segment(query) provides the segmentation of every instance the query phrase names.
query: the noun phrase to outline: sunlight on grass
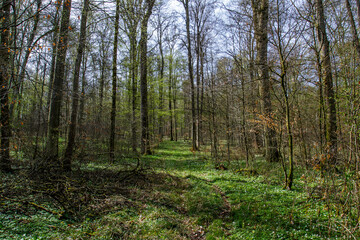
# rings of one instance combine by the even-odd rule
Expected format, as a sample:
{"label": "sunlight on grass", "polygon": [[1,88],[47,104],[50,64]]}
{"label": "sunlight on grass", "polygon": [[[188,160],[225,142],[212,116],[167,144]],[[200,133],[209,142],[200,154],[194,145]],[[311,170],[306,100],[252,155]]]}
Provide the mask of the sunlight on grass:
{"label": "sunlight on grass", "polygon": [[[235,171],[239,166],[244,168],[244,161],[234,162],[229,170],[216,170],[209,156],[199,152],[194,153],[190,151],[190,145],[185,142],[177,142],[163,141],[153,155],[141,157],[141,165],[150,172],[134,177],[142,181],[129,186],[126,195],[116,195],[106,198],[104,204],[112,207],[94,216],[89,215],[81,222],[64,222],[49,214],[40,212],[32,217],[27,217],[17,213],[7,214],[0,214],[0,239],[7,239],[157,239],[301,239],[337,239],[338,235],[328,235],[328,219],[329,215],[324,202],[310,199],[302,186],[303,182],[300,178],[295,179],[295,190],[291,191],[284,190],[282,185],[282,174],[278,166],[266,164],[260,156],[252,164],[259,174],[251,175]],[[111,164],[101,159],[82,164],[82,169],[89,171],[113,171],[133,170],[137,163],[137,159],[126,158],[118,160]]]}

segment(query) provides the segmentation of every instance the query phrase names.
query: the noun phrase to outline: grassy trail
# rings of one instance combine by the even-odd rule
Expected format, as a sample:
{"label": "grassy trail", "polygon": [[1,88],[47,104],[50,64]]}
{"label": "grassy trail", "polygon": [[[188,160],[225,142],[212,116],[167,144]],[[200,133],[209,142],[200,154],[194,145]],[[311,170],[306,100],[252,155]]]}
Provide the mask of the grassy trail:
{"label": "grassy trail", "polygon": [[[39,209],[31,214],[25,214],[15,210],[5,202],[7,210],[5,214],[0,214],[0,239],[321,239],[336,238],[336,236],[328,236],[328,212],[325,206],[307,196],[302,187],[301,177],[295,179],[294,191],[283,190],[281,182],[282,175],[278,166],[269,166],[260,159],[253,163],[259,173],[255,176],[241,174],[233,170],[242,166],[243,162],[237,162],[228,170],[216,170],[206,154],[191,152],[189,143],[164,141],[155,151],[153,155],[145,156],[141,160],[144,171],[131,171],[120,177],[119,170],[123,171],[125,166],[131,170],[136,164],[135,159],[123,159],[112,165],[103,160],[92,161],[82,167],[82,177],[72,182],[85,182],[82,186],[74,187],[69,183],[70,196],[82,196],[89,194],[91,201],[85,206],[80,205],[73,209],[83,209],[77,221],[62,219]],[[55,204],[40,203],[51,211],[58,211]],[[70,189],[90,189],[89,192],[73,193]]]}
{"label": "grassy trail", "polygon": [[[196,195],[200,196],[199,201],[210,202],[213,206],[198,206],[208,208],[204,214],[205,222],[199,221],[206,226],[204,238],[209,239],[319,239],[328,238],[327,231],[327,225],[328,213],[325,207],[319,206],[317,202],[313,202],[307,198],[307,194],[301,189],[301,180],[296,178],[294,191],[287,191],[282,188],[281,180],[282,174],[279,170],[269,173],[273,169],[260,160],[256,163],[262,171],[257,176],[242,175],[232,170],[223,171],[215,169],[213,164],[201,153],[191,153],[189,144],[182,142],[163,142],[154,156],[148,158],[148,162],[152,159],[159,162],[157,169],[161,170],[187,180],[197,191]],[[222,209],[221,215],[217,215],[217,209]],[[217,197],[222,200],[214,201]],[[210,200],[212,195],[214,199]]]}

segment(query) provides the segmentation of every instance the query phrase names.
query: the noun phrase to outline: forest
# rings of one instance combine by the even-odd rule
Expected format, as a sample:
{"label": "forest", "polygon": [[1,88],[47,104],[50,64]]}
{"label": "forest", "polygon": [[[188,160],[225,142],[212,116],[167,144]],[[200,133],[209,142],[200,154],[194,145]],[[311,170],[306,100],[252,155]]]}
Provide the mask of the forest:
{"label": "forest", "polygon": [[360,102],[360,0],[18,0],[0,0],[0,239],[360,239]]}

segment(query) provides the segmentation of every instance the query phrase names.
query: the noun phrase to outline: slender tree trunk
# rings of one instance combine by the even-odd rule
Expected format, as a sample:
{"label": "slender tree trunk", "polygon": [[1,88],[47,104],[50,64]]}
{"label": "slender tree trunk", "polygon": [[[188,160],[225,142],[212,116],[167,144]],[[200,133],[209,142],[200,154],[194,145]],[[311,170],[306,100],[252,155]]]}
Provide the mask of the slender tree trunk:
{"label": "slender tree trunk", "polygon": [[147,36],[148,38],[147,28],[149,19],[152,13],[152,9],[156,0],[146,0],[145,5],[146,3],[146,12],[144,17],[141,22],[141,26],[140,49],[140,79],[141,101],[141,125],[142,129],[141,142],[141,154],[151,154],[149,134],[148,110],[148,104],[147,81]]}
{"label": "slender tree trunk", "polygon": [[55,23],[53,28],[54,30],[53,35],[52,56],[50,68],[49,85],[48,95],[47,104],[47,114],[48,120],[49,122],[50,114],[51,100],[53,85],[55,73],[55,68],[57,52],[58,36],[59,23],[60,19],[59,14],[62,2],[62,0],[58,0],[56,4],[57,10],[55,16]]}
{"label": "slender tree trunk", "polygon": [[245,115],[246,107],[245,88],[245,81],[243,69],[243,63],[241,58],[239,59],[235,59],[239,69],[241,78],[241,95],[242,93],[241,100],[242,105],[241,114],[241,126],[242,132],[241,130],[244,139],[244,143],[246,156],[246,168],[250,167],[249,166],[249,155],[250,155],[249,151],[248,140],[246,122],[246,113]]}
{"label": "slender tree trunk", "polygon": [[271,91],[271,84],[269,76],[269,69],[267,61],[268,37],[268,20],[269,4],[268,0],[252,0],[253,16],[254,20],[255,32],[257,55],[256,63],[258,66],[259,73],[259,77],[261,82],[261,91],[263,114],[266,119],[265,126],[265,144],[266,152],[265,156],[267,161],[272,162],[279,161],[280,156],[276,139],[276,131],[270,126],[273,120],[272,116]]}
{"label": "slender tree trunk", "polygon": [[173,109],[174,115],[173,113],[174,121],[174,127],[175,141],[178,141],[178,133],[177,113],[177,104],[176,106],[177,98],[177,87],[176,87],[177,82],[177,78],[178,77],[174,76],[173,81],[173,92],[172,96],[173,102]]}
{"label": "slender tree trunk", "polygon": [[324,101],[323,90],[322,71],[321,62],[319,53],[317,51],[317,64],[319,83],[319,129],[320,151],[320,153],[323,153],[324,145],[324,141],[323,137],[326,136],[326,121],[325,110]]}
{"label": "slender tree trunk", "polygon": [[214,82],[214,78],[212,75],[210,82],[211,80],[210,92],[211,90],[211,106],[212,104],[211,111],[211,117],[213,136],[213,144],[212,149],[213,157],[217,165],[218,157],[218,143],[217,128],[215,112],[216,112],[216,102],[215,97]]}
{"label": "slender tree trunk", "polygon": [[318,34],[317,35],[319,43],[321,47],[321,56],[323,79],[325,87],[325,95],[327,103],[327,122],[326,135],[328,151],[330,155],[330,159],[329,160],[331,164],[336,164],[337,150],[337,126],[336,105],[334,92],[333,87],[332,70],[330,58],[329,43],[327,38],[325,20],[323,4],[322,0],[316,0],[317,17],[318,19],[317,30]]}
{"label": "slender tree trunk", "polygon": [[114,42],[113,55],[112,74],[113,72],[112,81],[112,100],[111,117],[110,138],[109,147],[110,157],[110,161],[113,162],[115,158],[114,156],[115,146],[115,132],[116,110],[116,104],[117,82],[117,55],[118,41],[119,29],[120,7],[120,0],[117,0],[116,3],[115,27]]}
{"label": "slender tree trunk", "polygon": [[78,124],[79,134],[81,141],[80,152],[81,150],[80,157],[81,159],[83,156],[84,147],[85,143],[85,130],[83,126],[84,118],[85,98],[85,91],[86,81],[87,61],[87,57],[85,54],[83,57],[83,68],[82,73],[81,92],[80,100],[79,113]]}
{"label": "slender tree trunk", "polygon": [[199,122],[199,133],[200,131],[201,135],[199,135],[199,140],[200,144],[204,144],[204,137],[202,133],[203,124],[203,120],[202,115],[203,117],[204,101],[204,92],[205,88],[204,74],[204,53],[202,44],[200,47],[200,69],[201,93],[200,101]]}
{"label": "slender tree trunk", "polygon": [[173,130],[173,117],[172,100],[172,90],[173,72],[173,60],[172,49],[170,50],[169,63],[169,70],[168,87],[168,95],[169,103],[168,101],[169,106],[169,110],[170,116],[169,120],[170,126],[170,141],[174,141]]}
{"label": "slender tree trunk", "polygon": [[80,70],[82,59],[84,53],[86,37],[86,31],[87,19],[89,8],[89,0],[84,0],[84,4],[82,12],[81,21],[79,41],[75,63],[74,72],[73,82],[72,105],[72,109],[69,129],[68,138],[68,143],[65,152],[63,163],[63,167],[65,171],[71,171],[72,159],[74,149],[76,133],[77,122],[79,99],[79,84]]}
{"label": "slender tree trunk", "polygon": [[359,61],[360,59],[360,44],[359,40],[356,26],[352,12],[350,2],[349,0],[345,0],[346,4],[347,11],[348,13],[348,17],[350,21],[351,25],[351,30],[353,37],[353,43],[356,49],[358,56]]}
{"label": "slender tree trunk", "polygon": [[196,58],[196,116],[197,114],[196,121],[196,125],[197,131],[196,138],[197,136],[196,143],[197,147],[200,147],[200,138],[201,134],[200,129],[200,83],[201,79],[200,70],[200,36],[200,30],[199,23],[196,23],[196,42],[195,46]]}
{"label": "slender tree trunk", "polygon": [[[38,120],[37,127],[37,128],[35,140],[35,147],[33,157],[34,161],[35,160],[37,156],[39,145],[38,147],[38,143],[41,127],[41,122],[42,108],[44,91],[45,81],[46,68],[46,64],[45,62],[43,73],[43,78],[42,76],[43,82],[42,80],[41,88],[40,99],[38,104],[38,108],[39,114],[38,112],[38,117],[37,122]],[[39,60],[38,64],[40,65],[40,58],[39,56]]]}
{"label": "slender tree trunk", "polygon": [[358,23],[360,26],[360,0],[355,0],[356,1],[357,11]]}
{"label": "slender tree trunk", "polygon": [[2,20],[1,25],[0,55],[0,93],[1,115],[0,117],[1,131],[0,160],[0,169],[5,172],[11,172],[10,151],[11,125],[10,121],[9,106],[9,86],[8,86],[10,75],[9,76],[10,56],[10,28],[10,13],[11,1],[7,1],[3,0],[1,8],[2,11],[0,16]]}
{"label": "slender tree trunk", "polygon": [[159,41],[160,61],[160,65],[159,63],[160,70],[159,89],[159,111],[160,109],[159,118],[159,133],[160,141],[162,141],[164,133],[163,126],[164,125],[163,121],[163,117],[162,113],[164,106],[163,94],[164,76],[164,69],[165,63],[163,51],[162,40],[162,35],[163,31],[161,22],[160,15],[158,17],[159,33]]}
{"label": "slender tree trunk", "polygon": [[[131,143],[132,141],[132,149],[133,153],[137,153],[137,121],[136,117],[137,95],[137,71],[138,67],[137,63],[136,44],[137,46],[136,37],[137,36],[132,36],[130,39],[130,48],[131,68],[131,75],[132,95],[132,119],[131,124],[132,138]],[[137,33],[132,33],[135,34]]]}
{"label": "slender tree trunk", "polygon": [[191,43],[190,22],[189,4],[189,0],[182,0],[182,3],[184,7],[186,16],[185,18],[186,28],[187,37],[188,65],[189,76],[190,80],[191,90],[191,102],[192,122],[192,147],[194,151],[198,151],[197,138],[198,140],[197,133],[196,117],[195,100],[195,95],[194,78],[193,73],[192,56]]}
{"label": "slender tree trunk", "polygon": [[105,78],[105,71],[106,63],[105,56],[103,56],[99,61],[101,62],[101,66],[100,71],[101,71],[100,75],[99,92],[99,102],[98,121],[98,134],[100,134],[102,130],[102,123],[103,105],[104,94]]}
{"label": "slender tree trunk", "polygon": [[284,96],[285,102],[286,123],[287,132],[288,136],[288,140],[289,158],[289,172],[290,173],[286,174],[287,178],[286,180],[285,187],[289,190],[291,190],[293,182],[293,171],[294,173],[293,166],[293,160],[294,156],[293,151],[293,138],[291,125],[290,114],[290,108],[288,94],[286,82],[286,70],[284,67],[284,60],[282,56],[280,56],[281,60],[280,59],[282,67],[282,73],[280,77],[281,81],[281,85]]}
{"label": "slender tree trunk", "polygon": [[56,168],[62,166],[58,160],[58,148],[60,128],[60,116],[62,100],[63,92],[63,87],[65,80],[65,64],[67,48],[68,40],[68,34],[70,18],[71,6],[71,0],[65,0],[63,4],[62,16],[61,20],[60,35],[59,40],[57,46],[57,55],[54,80],[52,95],[48,130],[47,151],[47,157],[51,164]]}

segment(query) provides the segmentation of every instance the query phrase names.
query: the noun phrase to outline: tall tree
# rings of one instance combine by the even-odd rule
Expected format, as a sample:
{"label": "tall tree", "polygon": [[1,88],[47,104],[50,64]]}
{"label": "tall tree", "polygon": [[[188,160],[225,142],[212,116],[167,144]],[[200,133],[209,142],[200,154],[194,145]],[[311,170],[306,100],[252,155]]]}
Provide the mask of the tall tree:
{"label": "tall tree", "polygon": [[258,69],[259,79],[261,83],[261,87],[262,109],[265,120],[265,146],[266,150],[265,157],[267,161],[271,162],[278,161],[280,156],[277,143],[275,130],[271,126],[273,120],[272,115],[271,92],[271,82],[269,77],[268,56],[268,24],[269,4],[269,0],[253,0],[251,1],[253,12],[253,17],[255,34],[257,55],[256,58],[256,62]]}
{"label": "tall tree", "polygon": [[323,1],[321,0],[316,0],[317,28],[317,37],[319,42],[320,48],[320,53],[322,72],[322,77],[325,88],[325,95],[327,104],[326,121],[329,121],[326,125],[326,137],[328,152],[330,155],[330,159],[331,164],[336,164],[337,146],[337,122],[336,107],[335,96],[333,87],[332,70],[330,56],[329,43],[326,32],[326,21],[325,19]]}
{"label": "tall tree", "polygon": [[113,163],[115,156],[114,158],[115,144],[115,132],[116,110],[116,106],[117,84],[117,56],[119,28],[120,8],[120,0],[117,0],[116,3],[115,27],[114,40],[113,54],[112,73],[112,99],[111,116],[110,137],[109,145],[110,159]]}
{"label": "tall tree", "polygon": [[49,114],[50,110],[51,100],[53,84],[54,80],[55,72],[57,44],[58,42],[59,27],[60,17],[59,18],[62,1],[63,0],[60,0],[56,2],[56,12],[54,18],[53,30],[52,43],[53,41],[52,48],[52,55],[50,68],[49,85],[49,91],[47,101],[47,115],[49,119],[50,115]]}
{"label": "tall tree", "polygon": [[138,29],[139,23],[141,19],[141,6],[142,0],[137,0],[131,1],[125,0],[121,0],[121,16],[126,27],[125,32],[129,39],[129,45],[130,43],[129,52],[130,63],[129,69],[130,87],[131,97],[130,101],[132,110],[131,115],[131,145],[133,153],[137,152],[138,141],[137,134],[137,121],[138,97],[138,69],[139,65],[138,60]]}
{"label": "tall tree", "polygon": [[64,158],[63,165],[65,171],[71,171],[71,165],[73,153],[75,142],[77,122],[78,111],[79,99],[79,85],[80,69],[86,43],[86,32],[87,18],[89,10],[89,0],[84,0],[84,4],[82,12],[80,29],[79,44],[77,50],[77,54],[75,62],[73,82],[72,103],[72,109],[69,129],[68,136],[68,140]]}
{"label": "tall tree", "polygon": [[61,167],[61,164],[58,160],[58,146],[59,142],[60,122],[60,115],[62,102],[63,92],[63,87],[65,80],[65,65],[66,55],[68,46],[68,36],[70,19],[71,7],[71,0],[64,0],[63,5],[59,38],[57,45],[57,54],[55,66],[55,73],[53,87],[51,94],[50,114],[49,118],[48,131],[48,136],[46,149],[47,151],[47,160],[49,160],[52,167]]}
{"label": "tall tree", "polygon": [[163,46],[163,38],[164,32],[168,25],[165,25],[167,19],[163,17],[161,12],[160,9],[157,13],[157,38],[160,55],[159,64],[159,117],[159,135],[160,141],[162,141],[164,133],[163,125],[164,125],[163,115],[162,111],[164,110],[164,78],[165,60]]}
{"label": "tall tree", "polygon": [[2,19],[1,23],[0,56],[0,96],[1,114],[0,118],[1,128],[0,163],[0,169],[5,172],[11,172],[10,153],[10,148],[11,129],[9,107],[9,81],[10,77],[9,73],[10,55],[11,50],[10,47],[10,9],[12,2],[12,0],[2,1],[0,17]]}
{"label": "tall tree", "polygon": [[141,102],[141,127],[142,131],[141,138],[141,154],[151,154],[149,134],[148,109],[147,76],[147,49],[148,27],[148,22],[151,15],[153,7],[155,3],[155,0],[146,0],[145,3],[146,12],[141,22],[141,27],[140,50],[140,80]]}
{"label": "tall tree", "polygon": [[195,103],[195,90],[194,81],[193,66],[192,53],[191,42],[190,21],[190,17],[189,0],[180,0],[180,1],[183,5],[185,12],[186,35],[186,45],[187,49],[188,65],[189,77],[191,89],[191,102],[192,124],[192,148],[194,151],[198,150],[197,139],[198,139],[197,134],[196,114]]}

